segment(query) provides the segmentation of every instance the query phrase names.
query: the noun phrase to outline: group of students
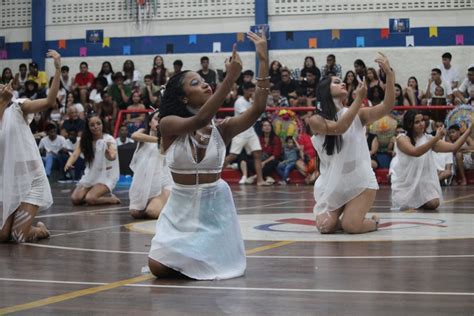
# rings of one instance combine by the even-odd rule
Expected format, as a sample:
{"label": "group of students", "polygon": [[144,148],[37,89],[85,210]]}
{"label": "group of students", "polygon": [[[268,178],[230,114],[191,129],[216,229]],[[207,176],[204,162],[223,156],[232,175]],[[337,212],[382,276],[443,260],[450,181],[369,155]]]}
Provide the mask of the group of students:
{"label": "group of students", "polygon": [[[246,37],[255,44],[259,67],[256,88],[252,105],[240,115],[217,122],[212,120],[241,73],[242,62],[234,44],[231,58],[226,61],[226,77],[215,93],[197,72],[189,71],[180,72],[169,79],[161,101],[160,111],[152,113],[148,118],[145,130],[138,130],[133,137],[139,142],[131,166],[136,176],[130,190],[132,215],[137,218],[158,218],[148,258],[150,271],[157,277],[184,276],[200,280],[224,279],[242,276],[246,268],[245,251],[231,189],[221,176],[227,146],[235,136],[251,127],[265,110],[270,87],[267,44],[265,37],[249,32]],[[308,122],[313,133],[312,142],[320,159],[320,174],[314,187],[316,227],[322,233],[333,233],[341,230],[347,233],[363,233],[378,230],[378,217],[366,218],[367,213],[373,205],[378,187],[372,167],[365,134],[366,126],[390,113],[394,104],[395,76],[387,58],[382,53],[375,60],[387,75],[386,89],[383,102],[373,107],[361,107],[368,90],[364,78],[360,78],[351,107],[342,106],[349,93],[342,80],[336,76],[329,76],[320,82],[317,91],[318,106]],[[0,87],[0,109],[1,199],[3,206],[1,240],[21,242],[47,238],[48,232],[43,223],[32,225],[36,213],[52,204],[51,192],[36,143],[28,126],[29,115],[54,105],[59,84],[60,68],[60,55],[51,50],[47,55],[54,59],[56,71],[48,98],[32,101],[11,98],[11,89],[8,85]],[[404,118],[405,134],[398,136],[396,173],[392,186],[392,198],[395,206],[433,209],[439,205],[442,195],[432,162],[432,151],[455,151],[466,141],[470,126],[453,145],[442,140],[444,129],[439,129],[434,137],[425,135],[422,116],[414,111],[408,111]],[[103,133],[102,122],[98,116],[89,116],[80,142],[67,162],[65,168],[71,168],[82,153],[87,167],[83,177],[72,194],[73,204],[87,203],[92,205],[121,202],[111,193],[119,177],[116,142],[110,135]]]}

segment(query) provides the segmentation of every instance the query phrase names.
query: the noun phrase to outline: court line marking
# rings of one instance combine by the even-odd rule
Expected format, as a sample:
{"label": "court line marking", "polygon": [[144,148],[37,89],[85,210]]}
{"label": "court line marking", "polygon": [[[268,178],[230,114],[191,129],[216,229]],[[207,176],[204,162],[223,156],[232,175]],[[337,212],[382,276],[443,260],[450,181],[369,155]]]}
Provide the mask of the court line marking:
{"label": "court line marking", "polygon": [[474,197],[474,194],[467,194],[469,195],[462,196],[455,198],[443,201],[445,202],[443,203],[450,203],[461,200],[466,199],[472,197]]}
{"label": "court line marking", "polygon": [[[142,281],[136,281],[132,283],[120,285],[120,286],[131,287],[159,288],[176,289],[188,289],[211,290],[253,291],[278,292],[299,292],[322,293],[356,294],[377,294],[400,295],[419,295],[450,296],[474,296],[474,292],[431,292],[423,291],[419,292],[413,291],[392,291],[370,290],[327,289],[313,289],[291,288],[276,288],[254,287],[209,286],[179,285],[170,285],[150,284],[136,283],[139,282],[146,281],[155,278],[145,274]],[[72,292],[73,293],[95,289],[103,287],[109,286],[113,283],[85,282],[66,281],[44,280],[22,279],[0,278],[0,281],[39,283],[61,284],[76,285],[99,285],[93,288]],[[19,306],[26,306],[22,309],[9,311],[6,312],[14,312],[34,308],[32,307],[26,307],[30,304],[16,305]],[[2,309],[0,309],[0,314],[2,314],[3,310],[12,309],[15,306]],[[104,289],[96,290],[91,295],[105,290]],[[118,285],[107,289],[111,289],[119,287]],[[47,303],[36,307],[47,305],[52,303]],[[141,278],[140,277],[129,279],[130,280]],[[123,282],[124,281],[114,282],[115,283]],[[79,296],[87,295],[86,293]]]}
{"label": "court line marking", "polygon": [[[269,256],[259,255],[252,255],[250,254],[283,246],[293,242],[283,241],[281,242],[255,248],[246,251],[247,258],[260,259],[413,259],[446,258],[474,258],[474,254],[456,255],[419,255],[377,256],[285,256],[273,255]],[[20,245],[42,248],[58,249],[63,250],[89,252],[106,253],[127,254],[146,255],[150,252],[148,252],[113,250],[102,249],[82,248],[61,246],[47,245],[31,243],[24,243]]]}
{"label": "court line marking", "polygon": [[72,212],[53,214],[47,214],[43,215],[35,216],[35,218],[47,218],[58,217],[75,215],[79,215],[97,212],[110,211],[114,210],[129,209],[129,206],[123,206],[121,207],[105,208],[99,209],[82,211]]}
{"label": "court line marking", "polygon": [[112,226],[102,227],[84,230],[80,231],[76,231],[65,233],[50,235],[49,239],[50,238],[72,235],[77,234],[89,232],[104,230],[115,228],[125,227],[125,226],[129,224],[121,224],[123,225],[118,225]]}
{"label": "court line marking", "polygon": [[[0,315],[27,310],[64,301],[71,299],[101,292],[120,287],[156,278],[152,274],[148,274],[137,277],[101,285],[86,289],[74,291],[54,296],[23,304],[8,307],[0,309]],[[283,246],[289,244],[296,242],[294,241],[282,241],[247,250],[246,253],[250,254],[267,250]]]}

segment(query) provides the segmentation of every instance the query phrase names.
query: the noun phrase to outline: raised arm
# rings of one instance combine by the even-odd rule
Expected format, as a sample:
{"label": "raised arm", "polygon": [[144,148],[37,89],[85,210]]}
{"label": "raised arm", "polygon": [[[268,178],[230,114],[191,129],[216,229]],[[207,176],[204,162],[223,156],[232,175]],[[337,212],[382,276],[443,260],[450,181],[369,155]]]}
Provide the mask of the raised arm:
{"label": "raised arm", "polygon": [[453,143],[451,143],[441,140],[438,141],[433,148],[434,151],[439,152],[457,152],[466,141],[471,133],[472,125],[466,129],[466,131]]}
{"label": "raised arm", "polygon": [[401,136],[397,138],[397,145],[399,150],[410,156],[419,157],[426,153],[436,145],[436,143],[442,139],[444,135],[444,128],[438,128],[435,136],[433,137],[427,142],[420,146],[415,146],[410,142],[410,138],[407,136]]}
{"label": "raised arm", "polygon": [[385,94],[383,102],[373,107],[368,107],[364,108],[359,111],[359,116],[363,125],[368,125],[378,120],[388,114],[393,110],[395,102],[395,74],[390,66],[388,58],[386,56],[379,52],[379,56],[375,60],[383,70],[386,75],[386,81]]}
{"label": "raised arm", "polygon": [[354,119],[359,112],[360,109],[367,92],[367,87],[365,82],[365,78],[362,79],[358,78],[357,79],[359,83],[355,91],[356,95],[355,99],[349,108],[342,116],[338,121],[327,120],[320,115],[315,115],[311,116],[308,120],[310,127],[315,134],[326,135],[340,135],[344,134],[351,125]]}
{"label": "raised arm", "polygon": [[185,118],[173,115],[167,116],[160,120],[160,130],[166,144],[167,141],[167,137],[169,137],[186,134],[207,126],[218,110],[223,103],[226,97],[231,90],[233,85],[240,75],[242,68],[241,60],[236,48],[236,43],[233,47],[232,57],[230,60],[226,60],[226,77],[216,91],[204,104],[194,116]]}
{"label": "raised arm", "polygon": [[55,72],[51,87],[50,87],[48,96],[45,98],[34,100],[26,100],[22,106],[22,110],[24,114],[41,112],[45,110],[50,107],[56,107],[57,105],[56,100],[59,89],[61,72],[60,73],[61,63],[60,54],[54,50],[49,50],[47,54],[48,57],[52,57],[54,60]]}
{"label": "raised arm", "polygon": [[156,136],[149,135],[145,134],[145,128],[144,130],[143,128],[138,130],[131,135],[131,138],[136,142],[142,142],[157,143],[158,141],[158,137]]}
{"label": "raised arm", "polygon": [[226,143],[230,141],[234,136],[251,127],[265,110],[270,87],[270,78],[268,68],[269,68],[267,42],[264,32],[260,36],[252,32],[247,32],[247,38],[252,41],[255,45],[257,56],[259,60],[259,68],[255,93],[254,94],[254,99],[251,108],[239,115],[229,119],[220,125],[221,132]]}

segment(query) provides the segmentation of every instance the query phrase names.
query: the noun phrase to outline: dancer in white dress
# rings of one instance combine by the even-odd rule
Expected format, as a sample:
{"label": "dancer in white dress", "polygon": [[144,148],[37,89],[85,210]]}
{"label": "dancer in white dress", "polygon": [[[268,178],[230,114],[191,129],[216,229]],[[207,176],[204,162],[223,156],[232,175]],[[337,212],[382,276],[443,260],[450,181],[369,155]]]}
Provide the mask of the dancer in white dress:
{"label": "dancer in white dress", "polygon": [[10,83],[6,85],[0,85],[0,201],[2,208],[0,215],[1,228],[0,237],[0,242],[12,240],[16,242],[22,242],[33,241],[48,237],[49,233],[44,224],[40,222],[33,226],[33,221],[38,211],[48,208],[53,202],[50,188],[36,142],[29,126],[34,114],[56,106],[56,97],[58,93],[61,73],[60,72],[61,65],[60,56],[56,51],[50,50],[46,55],[54,59],[55,72],[50,91],[47,98],[34,100],[24,99],[17,99],[12,101],[13,91]]}
{"label": "dancer in white dress", "polygon": [[410,109],[405,113],[403,121],[403,127],[407,134],[397,136],[397,151],[396,155],[398,159],[393,167],[397,176],[392,179],[392,209],[400,210],[410,208],[436,209],[442,201],[442,194],[437,172],[437,168],[433,156],[433,151],[438,152],[456,152],[466,142],[471,130],[471,126],[464,132],[460,138],[453,143],[449,143],[443,140],[445,132],[443,127],[438,128],[434,137],[425,133],[425,128],[422,114]]}
{"label": "dancer in white dress", "polygon": [[314,135],[311,139],[320,159],[320,176],[315,183],[314,187],[316,226],[321,233],[333,233],[341,229],[348,233],[363,233],[376,230],[378,226],[378,218],[366,219],[365,216],[373,204],[378,186],[371,164],[370,155],[365,135],[365,126],[377,120],[390,113],[393,108],[395,97],[394,93],[395,76],[386,57],[381,53],[375,60],[387,75],[385,97],[382,103],[376,106],[360,108],[367,91],[364,78],[358,78],[359,82],[356,92],[356,98],[349,108],[344,108],[342,104],[348,93],[342,80],[335,76],[327,78],[320,82],[317,91],[317,98],[320,103],[316,114],[308,120]]}
{"label": "dancer in white dress", "polygon": [[116,141],[112,136],[103,132],[103,123],[99,116],[93,115],[86,118],[85,128],[82,134],[80,141],[76,146],[75,150],[68,160],[65,167],[65,172],[71,168],[82,153],[86,164],[85,172],[71,196],[71,200],[74,205],[80,205],[86,203],[89,205],[116,204],[121,202],[112,192],[119,179],[120,175]]}
{"label": "dancer in white dress", "polygon": [[156,277],[169,277],[181,274],[194,279],[203,280],[223,279],[237,277],[244,274],[246,267],[245,251],[231,191],[227,183],[220,178],[225,156],[225,148],[234,136],[251,127],[265,109],[270,85],[268,70],[268,56],[266,39],[250,32],[246,35],[255,45],[259,63],[259,76],[253,106],[240,115],[225,120],[217,126],[213,123],[212,119],[237,80],[242,69],[241,60],[234,45],[231,61],[226,62],[226,77],[214,94],[210,86],[195,72],[187,71],[174,75],[167,84],[160,107],[161,116],[160,127],[167,161],[175,183],[167,203],[161,213],[156,225],[156,233],[152,241],[149,257],[149,268]]}
{"label": "dancer in white dress", "polygon": [[142,219],[146,218],[157,219],[163,207],[168,199],[173,183],[170,171],[165,161],[165,156],[160,149],[160,139],[158,135],[159,121],[159,112],[155,111],[147,116],[145,123],[146,129],[140,129],[132,134],[132,139],[137,143],[137,147],[133,156],[130,167],[134,173],[132,183],[129,191],[130,203],[130,212],[131,216],[137,219]]}

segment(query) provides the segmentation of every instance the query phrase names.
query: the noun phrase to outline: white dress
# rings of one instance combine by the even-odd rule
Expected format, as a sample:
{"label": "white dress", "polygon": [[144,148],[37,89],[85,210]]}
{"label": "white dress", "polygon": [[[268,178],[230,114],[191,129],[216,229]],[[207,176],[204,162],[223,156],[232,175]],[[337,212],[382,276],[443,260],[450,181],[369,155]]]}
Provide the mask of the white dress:
{"label": "white dress", "polygon": [[86,164],[85,173],[77,185],[89,188],[99,183],[106,185],[109,189],[111,193],[119,179],[120,175],[118,155],[116,159],[112,161],[107,160],[105,156],[105,152],[107,148],[107,143],[111,143],[117,148],[116,141],[110,134],[103,134],[102,138],[96,141],[94,149],[94,158],[91,164]]}
{"label": "white dress", "polygon": [[50,207],[53,201],[50,186],[44,169],[42,160],[34,137],[29,127],[29,122],[34,118],[32,114],[28,115],[28,119],[26,121],[20,105],[26,100],[24,99],[16,99],[5,111],[0,125],[0,201],[3,212],[0,215],[2,228],[8,218],[18,207],[23,202],[38,206],[40,211]]}
{"label": "white dress", "polygon": [[134,173],[132,182],[129,190],[130,204],[130,210],[145,210],[149,200],[160,195],[163,189],[170,191],[173,184],[173,182],[170,171],[165,162],[165,156],[160,153],[156,143],[143,142],[138,144],[129,167]]}
{"label": "white dress", "polygon": [[[397,148],[396,156],[398,157],[395,165],[393,166],[396,176],[392,181],[391,190],[392,188],[392,209],[396,209],[401,210],[409,208],[417,208],[434,199],[438,199],[442,200],[442,194],[433,153],[431,149],[423,155],[419,157],[409,156]],[[417,140],[415,146],[418,147],[429,141],[433,136],[425,134]]]}
{"label": "white dress", "polygon": [[[371,167],[371,160],[365,133],[365,128],[362,124],[358,114],[349,128],[342,136],[342,147],[339,153],[334,148],[334,153],[329,156],[323,146],[326,135],[316,135],[312,136],[312,143],[317,152],[320,159],[320,175],[316,181],[314,187],[314,196],[316,204],[313,210],[315,215],[330,211],[334,211],[340,208],[363,192],[367,189],[372,189],[377,190],[379,187],[374,173]],[[337,114],[339,119],[349,109],[343,108]]]}

